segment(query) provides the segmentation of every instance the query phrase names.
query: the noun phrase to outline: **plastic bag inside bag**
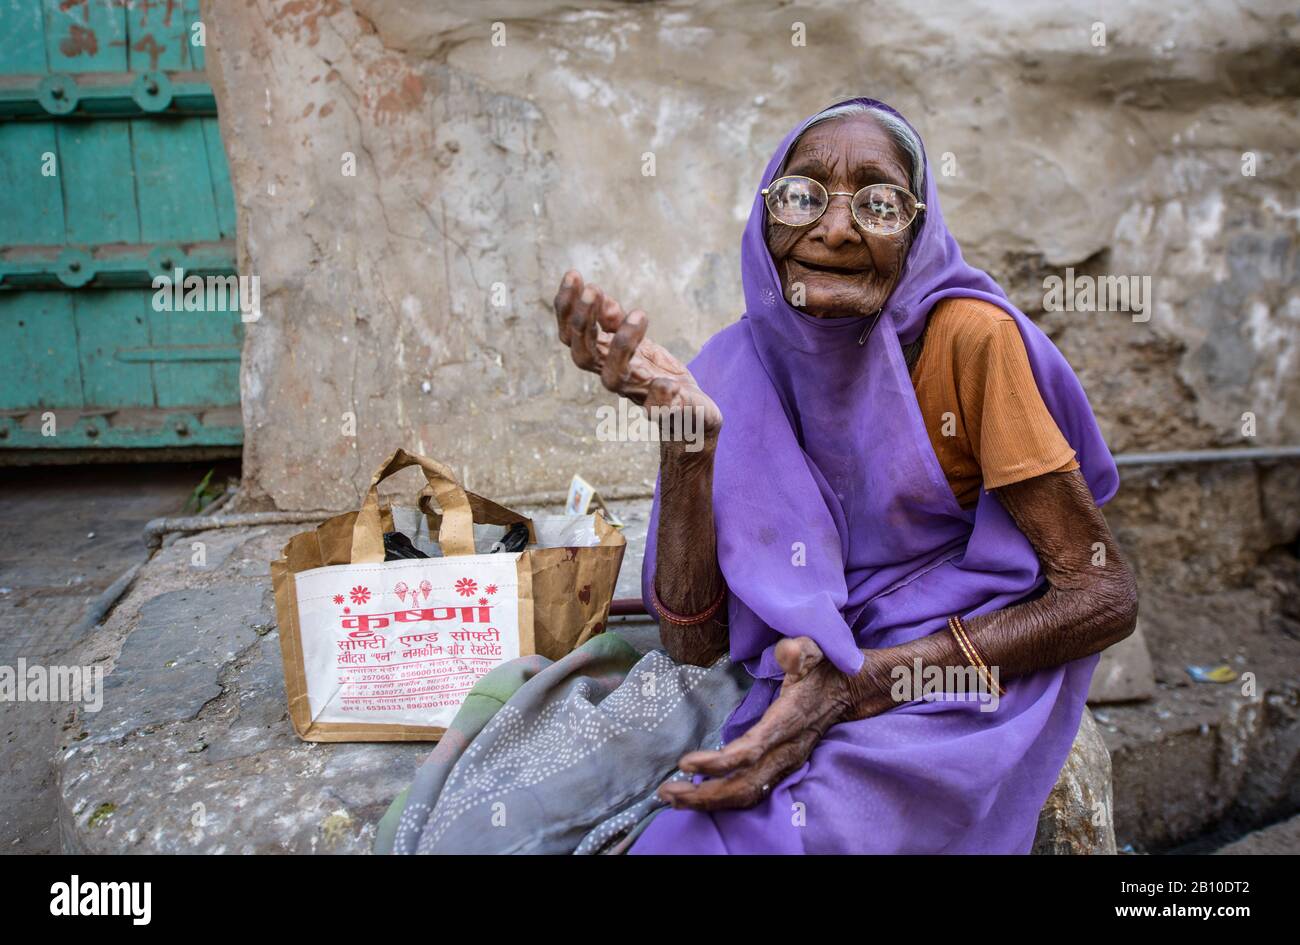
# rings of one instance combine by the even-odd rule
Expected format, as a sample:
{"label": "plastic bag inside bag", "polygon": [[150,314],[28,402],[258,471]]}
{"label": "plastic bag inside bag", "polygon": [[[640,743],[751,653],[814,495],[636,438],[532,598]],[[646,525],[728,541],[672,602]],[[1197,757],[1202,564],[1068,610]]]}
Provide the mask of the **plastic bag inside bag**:
{"label": "plastic bag inside bag", "polygon": [[[596,532],[594,515],[538,515],[531,518],[537,539],[536,543],[530,543],[523,549],[598,546],[601,542]],[[430,533],[428,519],[418,508],[393,505],[391,511],[395,530],[406,537],[414,548],[428,557],[442,557],[443,553],[435,537]],[[488,554],[504,550],[502,544],[511,526],[476,523],[473,527],[476,554]]]}

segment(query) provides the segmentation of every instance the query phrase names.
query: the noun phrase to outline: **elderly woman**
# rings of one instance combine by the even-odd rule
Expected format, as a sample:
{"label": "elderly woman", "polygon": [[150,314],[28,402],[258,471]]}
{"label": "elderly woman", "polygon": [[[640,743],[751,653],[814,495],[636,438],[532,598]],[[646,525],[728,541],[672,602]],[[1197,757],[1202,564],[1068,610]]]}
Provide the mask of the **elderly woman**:
{"label": "elderly woman", "polygon": [[[644,597],[658,615],[665,649],[676,661],[706,666],[728,652],[755,680],[725,725],[721,749],[686,753],[679,768],[696,777],[663,784],[659,796],[670,804],[637,839],[632,852],[1028,852],[1038,814],[1073,743],[1098,652],[1132,632],[1136,617],[1136,587],[1098,508],[1117,490],[1116,470],[1082,390],[1065,359],[986,274],[966,263],[940,212],[936,187],[918,134],[897,112],[876,101],[854,98],[806,120],[781,143],[764,174],[741,245],[746,315],[714,336],[687,368],[648,338],[649,319],[569,271],[555,301],[560,336],[578,366],[599,375],[606,387],[642,405],[695,410],[704,422],[704,449],[665,437],[643,578]],[[943,679],[937,698],[907,683]]]}

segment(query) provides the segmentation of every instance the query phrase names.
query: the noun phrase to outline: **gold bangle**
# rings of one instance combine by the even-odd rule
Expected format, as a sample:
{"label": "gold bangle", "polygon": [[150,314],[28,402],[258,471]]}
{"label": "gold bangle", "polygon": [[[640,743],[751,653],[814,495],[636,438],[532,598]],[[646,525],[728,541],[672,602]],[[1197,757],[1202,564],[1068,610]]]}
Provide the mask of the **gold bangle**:
{"label": "gold bangle", "polygon": [[949,628],[966,658],[976,669],[983,680],[986,687],[991,691],[996,690],[1000,696],[1005,695],[1006,691],[993,677],[990,669],[964,627],[959,616],[953,615],[948,618]]}
{"label": "gold bangle", "polygon": [[967,631],[960,617],[953,615],[956,625],[984,673],[990,689],[995,689],[1001,697],[1006,694],[1006,689],[993,677],[987,661]]}
{"label": "gold bangle", "polygon": [[[984,672],[988,678],[989,682],[992,682],[992,676],[987,661],[969,634],[959,616],[953,615],[952,620],[957,630],[961,635],[970,652],[974,657],[976,663]],[[1005,694],[1005,690],[1000,685],[994,683],[1000,694]]]}
{"label": "gold bangle", "polygon": [[[988,661],[970,636],[959,616],[955,618],[956,622],[959,629],[967,643],[981,665],[992,681],[992,676]],[[999,683],[995,683],[997,689],[1000,695],[1005,695],[1006,691]]]}
{"label": "gold bangle", "polygon": [[966,660],[976,671],[987,690],[991,691],[1001,688],[992,682],[983,663],[975,652],[969,638],[964,634],[957,617],[949,617],[948,624],[951,632]]}
{"label": "gold bangle", "polygon": [[948,617],[948,627],[959,648],[961,651],[966,662],[975,669],[987,687],[987,682],[984,678],[977,660],[969,648],[966,641],[958,629],[954,621],[955,617]]}

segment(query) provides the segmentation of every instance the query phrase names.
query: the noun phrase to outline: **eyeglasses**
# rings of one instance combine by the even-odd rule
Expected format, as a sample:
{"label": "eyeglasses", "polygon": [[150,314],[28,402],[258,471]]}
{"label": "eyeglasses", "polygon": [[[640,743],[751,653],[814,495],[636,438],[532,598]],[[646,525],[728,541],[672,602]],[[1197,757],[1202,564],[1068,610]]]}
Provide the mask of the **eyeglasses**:
{"label": "eyeglasses", "polygon": [[768,211],[775,220],[788,226],[801,227],[813,224],[825,213],[832,196],[847,196],[851,198],[851,211],[854,219],[862,230],[871,235],[891,235],[905,230],[925,207],[908,189],[889,184],[881,183],[868,185],[855,193],[841,192],[828,192],[820,182],[804,176],[787,176],[778,179],[762,191]]}

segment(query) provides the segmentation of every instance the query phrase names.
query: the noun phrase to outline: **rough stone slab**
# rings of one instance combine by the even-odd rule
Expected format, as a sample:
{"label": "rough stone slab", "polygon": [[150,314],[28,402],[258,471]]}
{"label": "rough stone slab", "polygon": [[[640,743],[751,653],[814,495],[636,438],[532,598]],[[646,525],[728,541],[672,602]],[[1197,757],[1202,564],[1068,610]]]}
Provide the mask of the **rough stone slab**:
{"label": "rough stone slab", "polygon": [[[59,842],[66,851],[98,853],[250,853],[254,852],[365,853],[371,849],[375,825],[432,747],[428,744],[315,745],[299,741],[289,724],[267,562],[300,526],[211,531],[171,542],[153,557],[106,624],[82,644],[75,661],[112,666],[106,706],[99,718],[83,712],[70,724],[55,764]],[[193,542],[203,542],[209,553],[202,564],[193,559]]]}
{"label": "rough stone slab", "polygon": [[[432,746],[425,744],[308,744],[296,739],[286,717],[277,637],[273,634],[258,640],[221,679],[227,691],[215,714],[107,744],[87,743],[73,748],[62,761],[61,818],[65,849],[78,852],[227,853],[369,853],[376,825],[394,797],[405,788]],[[1087,712],[1061,777],[1040,818],[1034,853],[1115,853],[1110,810],[1109,757]]]}
{"label": "rough stone slab", "polygon": [[623,500],[609,503],[610,507],[624,522],[622,533],[627,542],[624,558],[615,590],[615,598],[641,598],[641,575],[645,553],[651,505],[651,498],[631,500]]}
{"label": "rough stone slab", "polygon": [[[217,529],[209,532],[178,536],[168,547],[172,554],[188,555],[190,566],[198,570],[214,571],[220,569],[227,561],[232,553],[260,531],[265,533],[265,529],[257,530],[251,533],[243,529]],[[264,567],[264,562],[257,563]]]}
{"label": "rough stone slab", "polygon": [[1111,760],[1104,741],[1091,713],[1085,708],[1075,740],[1057,782],[1039,816],[1038,829],[1032,853],[1042,855],[1116,854],[1116,845],[1112,809]]}
{"label": "rough stone slab", "polygon": [[1300,780],[1293,775],[1300,766],[1300,695],[1295,681],[1279,680],[1279,690],[1246,697],[1234,686],[1188,685],[1158,689],[1155,699],[1149,704],[1107,707],[1094,711],[1112,756],[1115,790],[1115,824],[1120,843],[1145,851],[1157,851],[1186,843],[1229,822],[1246,829],[1286,815],[1300,807]]}
{"label": "rough stone slab", "polygon": [[1091,682],[1087,702],[1092,705],[1130,702],[1150,699],[1155,692],[1155,679],[1149,650],[1139,622],[1133,633],[1124,639],[1102,652]]}
{"label": "rough stone slab", "polygon": [[[57,764],[60,838],[65,851],[97,853],[365,853],[371,850],[376,825],[395,796],[408,786],[431,744],[315,744],[299,741],[288,720],[278,637],[266,571],[245,577],[286,535],[243,532],[241,541],[220,537],[231,549],[206,568],[189,566],[189,544],[166,547],[142,572],[140,583],[149,593],[131,592],[109,627],[91,640],[83,659],[121,646],[107,684],[105,709],[97,715],[83,714]],[[1114,852],[1105,749],[1087,715],[1040,826],[1037,849],[1054,852]],[[642,649],[657,645],[657,628],[645,619],[615,621]],[[633,553],[624,569],[638,574],[640,553]],[[117,645],[109,641],[120,622],[126,629]]]}
{"label": "rough stone slab", "polygon": [[88,713],[84,727],[90,741],[96,743],[119,738],[144,727],[194,718],[205,704],[222,694],[218,679],[221,669],[275,624],[273,606],[264,586],[253,583],[234,583],[217,586],[174,591],[154,597],[141,607],[138,625],[126,640],[112,672],[104,680],[104,707],[99,713]]}
{"label": "rough stone slab", "polygon": [[[311,744],[298,740],[287,719],[278,637],[275,632],[253,640],[220,675],[221,696],[195,716],[164,723],[112,741],[86,739],[66,752],[60,763],[60,829],[65,850],[92,853],[367,853],[372,846],[375,826],[394,797],[408,785],[430,744]],[[206,678],[195,682],[206,689]],[[125,692],[141,697],[133,687]]]}
{"label": "rough stone slab", "polygon": [[1216,855],[1293,855],[1300,854],[1300,814],[1287,820],[1264,829],[1256,831],[1216,851]]}

